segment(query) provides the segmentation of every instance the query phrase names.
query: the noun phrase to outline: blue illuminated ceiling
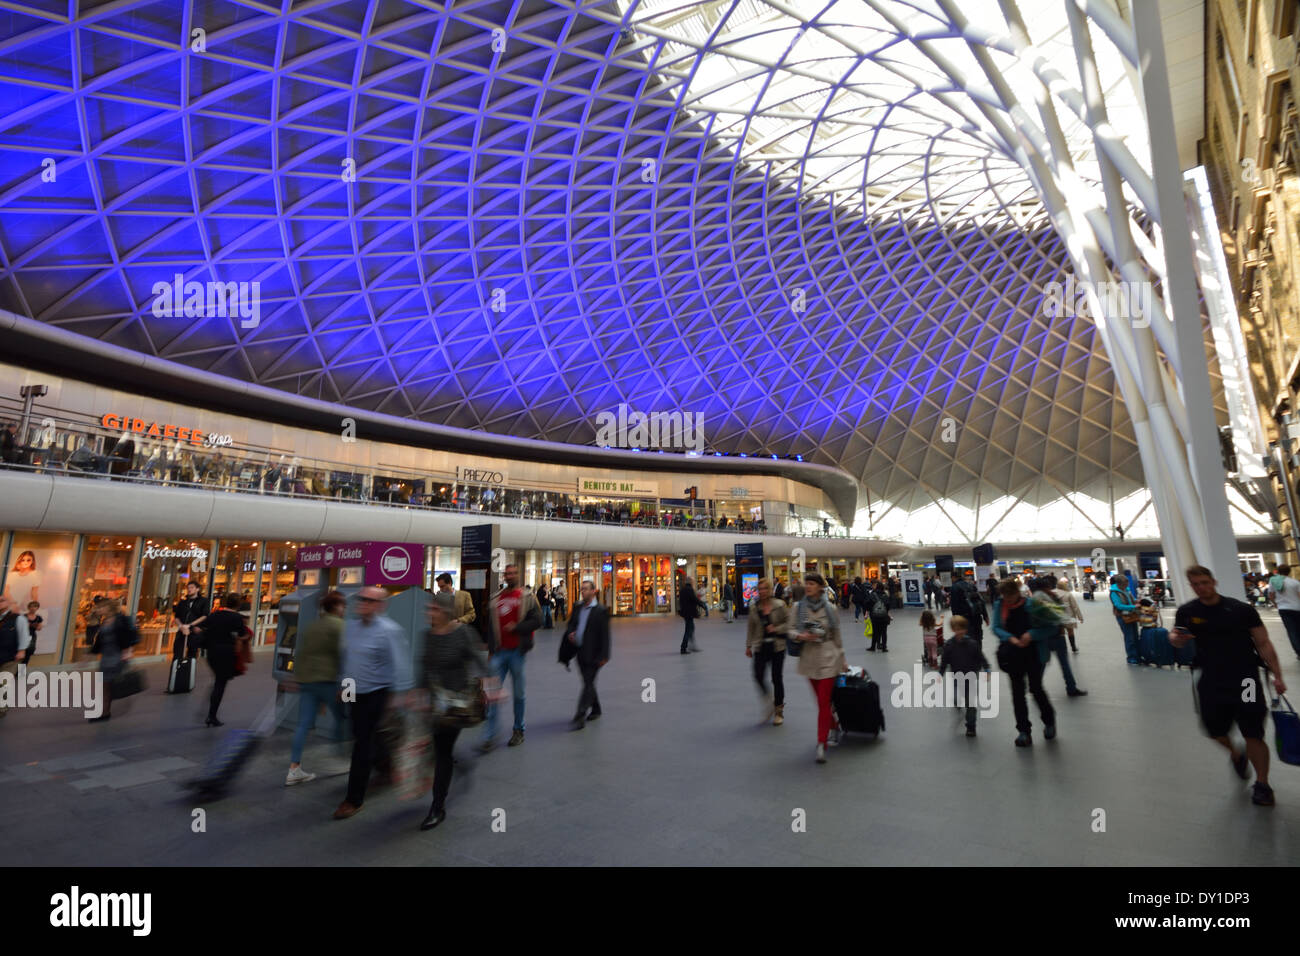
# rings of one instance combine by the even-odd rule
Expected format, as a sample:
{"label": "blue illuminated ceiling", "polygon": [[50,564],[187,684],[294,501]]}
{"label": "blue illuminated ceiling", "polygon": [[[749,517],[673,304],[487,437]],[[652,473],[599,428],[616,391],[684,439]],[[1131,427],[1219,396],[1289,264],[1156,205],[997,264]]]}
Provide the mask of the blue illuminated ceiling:
{"label": "blue illuminated ceiling", "polygon": [[[1047,501],[1064,490],[1129,489],[1143,483],[1134,440],[1090,321],[1042,316],[1042,285],[1060,276],[1065,253],[1043,217],[982,216],[937,223],[910,207],[865,209],[798,195],[780,162],[739,161],[732,142],[711,135],[712,119],[678,108],[675,77],[654,68],[663,41],[619,28],[620,4],[458,3],[448,12],[396,1],[286,4],[162,2],[87,4],[10,2],[0,20],[0,306],[71,331],[235,379],[434,423],[575,443],[593,442],[597,413],[615,408],[701,411],[710,450],[787,455],[840,465],[890,501],[922,491],[967,503],[1006,494]],[[179,273],[194,281],[260,282],[261,323],[244,329],[237,318],[155,317],[153,287]],[[191,48],[194,29],[205,31],[203,52]]]}

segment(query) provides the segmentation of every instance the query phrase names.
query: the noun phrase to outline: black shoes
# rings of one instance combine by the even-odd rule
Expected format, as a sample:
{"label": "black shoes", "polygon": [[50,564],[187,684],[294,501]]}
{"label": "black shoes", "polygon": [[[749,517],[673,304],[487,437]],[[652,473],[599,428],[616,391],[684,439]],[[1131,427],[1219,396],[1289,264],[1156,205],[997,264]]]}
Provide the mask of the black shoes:
{"label": "black shoes", "polygon": [[1015,740],[1015,746],[1020,747],[1028,747],[1032,746],[1032,736],[1028,733],[1021,733]]}
{"label": "black shoes", "polygon": [[1273,806],[1275,802],[1273,790],[1267,785],[1257,781],[1253,786],[1253,790],[1251,800],[1253,804],[1260,806]]}
{"label": "black shoes", "polygon": [[110,719],[111,715],[106,713],[100,716],[91,718],[87,718],[87,722],[101,722],[106,721]]}
{"label": "black shoes", "polygon": [[575,731],[584,729],[585,723],[582,717],[578,716],[573,719],[570,724],[568,729],[571,731]]}
{"label": "black shoes", "polygon": [[1243,751],[1239,756],[1235,755],[1230,758],[1234,770],[1239,777],[1244,780],[1249,778],[1249,763],[1247,754]]}
{"label": "black shoes", "polygon": [[420,831],[425,831],[433,829],[446,819],[446,812],[443,810],[431,810],[427,817],[421,823],[419,827]]}
{"label": "black shoes", "polygon": [[1044,726],[1044,739],[1051,740],[1055,738],[1057,734],[1056,725],[1053,723]]}
{"label": "black shoes", "polygon": [[593,712],[588,714],[586,718],[587,722],[593,721],[598,719],[602,716],[601,712]]}
{"label": "black shoes", "polygon": [[965,733],[966,737],[972,738],[977,736],[976,729],[974,726],[968,726]]}
{"label": "black shoes", "polygon": [[686,655],[690,653],[687,649],[683,648],[680,652],[681,655]]}
{"label": "black shoes", "polygon": [[1067,696],[1072,697],[1078,697],[1087,696],[1088,692],[1087,691],[1076,687],[1072,689],[1067,689]]}
{"label": "black shoes", "polygon": [[223,722],[222,722],[215,718],[210,717],[205,720],[205,726],[212,727],[217,727],[224,726]]}
{"label": "black shoes", "polygon": [[508,747],[512,747],[520,745],[524,742],[524,731],[520,730],[514,730],[507,744]]}

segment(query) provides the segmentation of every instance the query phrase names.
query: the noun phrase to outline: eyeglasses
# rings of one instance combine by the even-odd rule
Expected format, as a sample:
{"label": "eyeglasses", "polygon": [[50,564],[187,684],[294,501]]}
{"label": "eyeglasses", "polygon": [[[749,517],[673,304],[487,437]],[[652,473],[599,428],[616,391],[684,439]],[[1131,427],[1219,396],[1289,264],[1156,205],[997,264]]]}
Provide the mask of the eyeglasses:
{"label": "eyeglasses", "polygon": [[357,599],[363,603],[381,603],[381,599],[370,597],[361,596]]}

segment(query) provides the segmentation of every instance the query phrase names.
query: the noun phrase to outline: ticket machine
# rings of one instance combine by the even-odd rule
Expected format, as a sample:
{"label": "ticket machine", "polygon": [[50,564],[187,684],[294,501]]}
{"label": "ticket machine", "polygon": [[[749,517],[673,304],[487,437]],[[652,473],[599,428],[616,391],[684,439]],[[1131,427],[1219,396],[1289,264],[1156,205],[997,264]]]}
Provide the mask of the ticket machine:
{"label": "ticket machine", "polygon": [[400,626],[406,636],[407,666],[414,668],[422,636],[428,626],[426,614],[429,596],[423,589],[424,546],[387,542],[356,542],[299,548],[296,559],[296,589],[281,599],[272,676],[279,682],[294,682],[293,661],[299,635],[320,615],[320,601],[329,590],[338,590],[348,598],[347,615],[355,613],[354,595],[364,586],[383,587],[390,595],[385,614]]}

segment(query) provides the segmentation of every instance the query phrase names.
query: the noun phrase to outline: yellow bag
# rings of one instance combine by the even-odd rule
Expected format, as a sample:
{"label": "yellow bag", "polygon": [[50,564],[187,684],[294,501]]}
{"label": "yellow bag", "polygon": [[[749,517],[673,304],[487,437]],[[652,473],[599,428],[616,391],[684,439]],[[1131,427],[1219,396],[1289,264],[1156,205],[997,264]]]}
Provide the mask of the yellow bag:
{"label": "yellow bag", "polygon": [[873,638],[873,628],[870,616],[869,615],[864,618],[864,637],[869,638]]}

